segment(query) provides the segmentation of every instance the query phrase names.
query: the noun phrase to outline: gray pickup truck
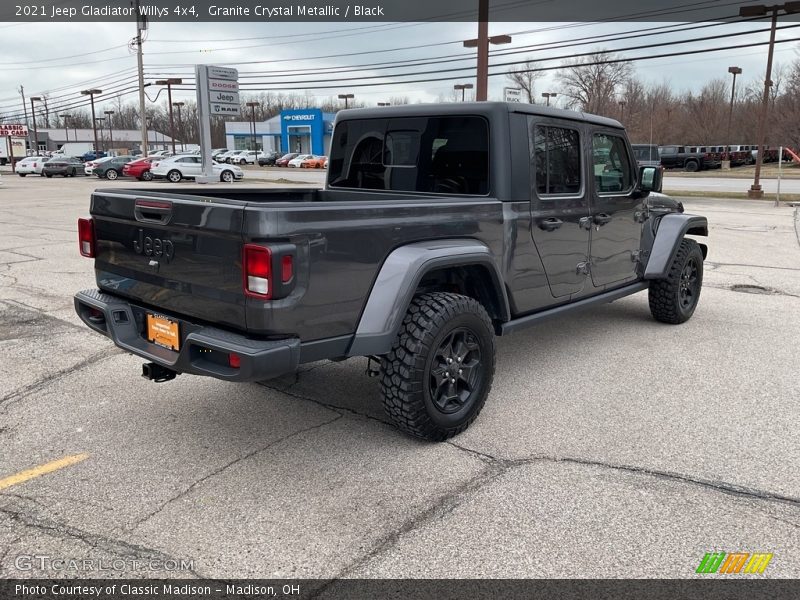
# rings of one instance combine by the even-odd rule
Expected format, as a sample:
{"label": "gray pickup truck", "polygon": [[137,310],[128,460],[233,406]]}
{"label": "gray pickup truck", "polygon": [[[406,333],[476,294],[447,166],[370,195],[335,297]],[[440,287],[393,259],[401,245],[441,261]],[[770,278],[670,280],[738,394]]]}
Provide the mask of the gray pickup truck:
{"label": "gray pickup truck", "polygon": [[377,360],[385,409],[401,430],[429,440],[444,440],[464,430],[478,416],[490,391],[495,367],[495,337],[577,310],[648,290],[651,313],[659,321],[676,324],[691,318],[699,300],[707,247],[685,236],[708,236],[707,219],[683,213],[683,205],[661,194],[661,169],[637,166],[624,130],[617,121],[586,114],[526,104],[460,103],[340,111],[332,134],[328,178],[324,189],[249,189],[225,185],[196,188],[99,189],[92,194],[89,218],[79,220],[80,252],[93,259],[98,288],[75,294],[75,310],[88,327],[111,338],[117,346],[145,359],[144,377],[167,382],[181,372],[233,381],[259,381],[295,372],[302,363],[365,356]]}

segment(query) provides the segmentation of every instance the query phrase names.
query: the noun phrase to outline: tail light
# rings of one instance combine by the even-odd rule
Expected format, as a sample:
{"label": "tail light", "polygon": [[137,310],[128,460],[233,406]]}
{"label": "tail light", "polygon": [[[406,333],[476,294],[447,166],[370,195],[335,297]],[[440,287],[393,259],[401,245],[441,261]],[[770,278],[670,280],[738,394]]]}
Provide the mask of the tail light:
{"label": "tail light", "polygon": [[269,248],[253,244],[246,244],[244,247],[243,258],[243,278],[244,290],[246,295],[264,300],[270,299],[272,290],[270,285],[272,254]]}
{"label": "tail light", "polygon": [[230,367],[235,369],[239,369],[241,365],[241,360],[240,356],[234,353],[229,353],[228,358]]}
{"label": "tail light", "polygon": [[294,266],[293,255],[287,254],[281,257],[281,283],[287,283],[291,281],[293,277],[293,270]]}
{"label": "tail light", "polygon": [[84,219],[82,218],[78,220],[79,246],[80,254],[85,257],[91,258],[95,258],[95,233],[93,221],[92,219]]}

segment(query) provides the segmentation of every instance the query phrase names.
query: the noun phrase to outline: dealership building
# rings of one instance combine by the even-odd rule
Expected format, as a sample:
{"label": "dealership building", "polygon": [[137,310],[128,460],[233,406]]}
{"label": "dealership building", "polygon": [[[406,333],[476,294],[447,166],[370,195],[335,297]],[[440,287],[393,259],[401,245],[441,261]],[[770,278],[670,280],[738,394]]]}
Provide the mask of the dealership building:
{"label": "dealership building", "polygon": [[330,145],[330,138],[333,128],[335,113],[325,113],[317,108],[284,110],[278,115],[266,121],[255,123],[255,133],[252,122],[225,122],[227,149],[238,150],[252,149],[254,137],[257,148],[268,151],[289,152],[296,152],[319,155],[327,155]]}

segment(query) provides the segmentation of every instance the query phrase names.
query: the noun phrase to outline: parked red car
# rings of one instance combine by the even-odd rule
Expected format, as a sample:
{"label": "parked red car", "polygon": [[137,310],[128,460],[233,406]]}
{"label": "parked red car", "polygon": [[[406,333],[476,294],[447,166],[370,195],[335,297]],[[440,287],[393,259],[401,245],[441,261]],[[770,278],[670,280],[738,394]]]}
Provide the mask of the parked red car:
{"label": "parked red car", "polygon": [[122,171],[123,176],[134,177],[141,181],[151,181],[153,177],[150,171],[153,162],[158,159],[155,157],[148,157],[125,164]]}
{"label": "parked red car", "polygon": [[288,162],[299,156],[299,153],[290,153],[284,155],[275,161],[275,166],[280,167],[287,167]]}

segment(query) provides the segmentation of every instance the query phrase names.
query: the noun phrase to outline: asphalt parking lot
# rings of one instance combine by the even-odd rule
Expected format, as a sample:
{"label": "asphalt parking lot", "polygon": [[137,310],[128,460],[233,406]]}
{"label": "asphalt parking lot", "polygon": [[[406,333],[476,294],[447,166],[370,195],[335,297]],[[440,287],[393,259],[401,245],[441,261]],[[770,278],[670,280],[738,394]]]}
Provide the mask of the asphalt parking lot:
{"label": "asphalt parking lot", "polygon": [[[92,263],[77,252],[76,219],[86,214],[93,187],[137,185],[89,179],[13,178],[5,173],[0,193],[0,343],[3,378],[0,400],[0,546],[0,577],[120,576],[120,571],[58,571],[20,556],[143,561],[155,571],[123,571],[131,576],[236,578],[441,577],[691,577],[706,551],[773,552],[765,577],[800,577],[800,247],[798,209],[761,202],[687,199],[687,211],[708,215],[711,229],[702,300],[693,320],[680,327],[652,321],[645,293],[500,339],[494,389],[477,423],[447,444],[423,443],[399,433],[382,413],[377,380],[364,376],[366,360],[310,364],[297,377],[241,386],[188,375],[160,385],[140,378],[142,360],[119,351],[106,339],[84,328],[72,309],[72,293],[94,286]],[[66,457],[73,463],[21,483],[7,483],[16,474]],[[158,568],[182,560],[185,569]]]}

